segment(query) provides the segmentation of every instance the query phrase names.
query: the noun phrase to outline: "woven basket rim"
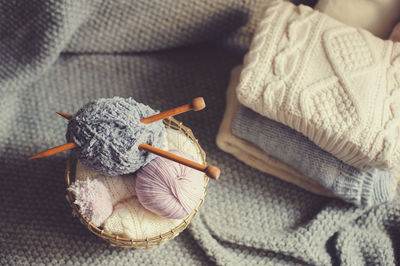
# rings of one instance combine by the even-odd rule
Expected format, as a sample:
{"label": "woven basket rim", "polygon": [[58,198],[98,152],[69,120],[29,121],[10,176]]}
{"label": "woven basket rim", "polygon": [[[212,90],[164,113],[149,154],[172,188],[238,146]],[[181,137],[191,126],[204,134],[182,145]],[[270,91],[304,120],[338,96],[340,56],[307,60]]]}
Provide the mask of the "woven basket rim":
{"label": "woven basket rim", "polygon": [[[94,225],[80,213],[79,208],[74,202],[74,198],[71,191],[67,190],[67,199],[74,211],[78,216],[80,220],[87,228],[90,232],[114,245],[121,247],[134,248],[150,248],[161,243],[174,238],[188,226],[191,221],[197,214],[199,209],[203,203],[206,194],[209,178],[204,174],[205,182],[203,195],[193,212],[188,216],[178,225],[169,231],[156,236],[142,239],[132,239],[105,232],[104,230]],[[183,133],[190,139],[191,139],[199,151],[204,165],[206,165],[206,155],[204,151],[193,134],[192,130],[184,125],[173,117],[170,117],[163,120],[164,125],[168,128],[171,128],[179,131]],[[65,175],[65,179],[67,187],[68,188],[72,182],[71,173],[71,167],[73,159],[71,152],[67,160]],[[76,165],[73,171],[76,172]],[[73,179],[75,179],[74,175]]]}

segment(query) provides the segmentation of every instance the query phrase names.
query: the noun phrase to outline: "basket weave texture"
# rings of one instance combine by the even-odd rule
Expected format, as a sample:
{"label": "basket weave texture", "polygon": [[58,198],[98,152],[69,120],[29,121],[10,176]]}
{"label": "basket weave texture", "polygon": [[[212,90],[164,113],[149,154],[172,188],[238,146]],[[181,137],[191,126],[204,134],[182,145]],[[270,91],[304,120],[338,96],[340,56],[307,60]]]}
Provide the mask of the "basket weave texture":
{"label": "basket weave texture", "polygon": [[[143,248],[147,249],[172,239],[185,229],[196,215],[201,205],[203,204],[206,193],[206,188],[209,180],[207,176],[204,174],[205,183],[203,196],[194,210],[189,216],[184,219],[182,223],[170,230],[157,236],[150,237],[143,239],[129,239],[105,232],[105,230],[94,225],[80,213],[79,206],[74,203],[75,200],[73,194],[67,190],[67,199],[71,205],[73,211],[79,218],[83,225],[85,225],[89,231],[113,245],[120,247],[136,249],[139,248]],[[167,128],[171,128],[179,131],[192,140],[202,157],[203,164],[206,165],[206,156],[204,151],[199,144],[191,129],[183,125],[183,124],[172,117],[162,120]],[[72,152],[67,161],[65,176],[67,187],[75,180],[75,173],[76,159],[73,159]]]}

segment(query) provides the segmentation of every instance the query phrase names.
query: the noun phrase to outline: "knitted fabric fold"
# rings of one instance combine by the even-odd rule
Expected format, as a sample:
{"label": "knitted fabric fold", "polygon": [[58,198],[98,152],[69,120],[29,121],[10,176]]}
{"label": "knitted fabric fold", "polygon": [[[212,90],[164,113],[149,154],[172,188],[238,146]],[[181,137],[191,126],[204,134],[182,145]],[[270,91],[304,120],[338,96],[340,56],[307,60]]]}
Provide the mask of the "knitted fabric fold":
{"label": "knitted fabric fold", "polygon": [[258,146],[244,139],[239,138],[232,133],[232,121],[239,106],[240,105],[236,96],[235,89],[238,83],[241,69],[241,66],[237,66],[232,70],[229,84],[227,89],[226,96],[225,112],[216,137],[216,143],[219,148],[225,152],[231,154],[244,163],[263,172],[295,185],[313,193],[324,196],[333,196],[332,192],[324,187],[316,181],[300,173],[295,169],[266,153]]}
{"label": "knitted fabric fold", "polygon": [[232,128],[233,134],[258,146],[268,154],[278,159],[319,183],[331,191],[338,197],[346,201],[359,206],[372,206],[386,202],[391,201],[394,196],[396,180],[392,171],[386,171],[375,169],[368,171],[361,171],[342,162],[327,152],[321,149],[301,134],[286,126],[262,116],[245,107],[240,106],[232,122]]}
{"label": "knitted fabric fold", "polygon": [[264,18],[260,23],[253,39],[249,53],[245,56],[244,65],[237,91],[239,102],[261,114],[301,132],[320,147],[346,163],[361,169],[379,168],[390,169],[400,162],[400,73],[396,72],[400,64],[400,44],[381,40],[364,30],[350,27],[306,6],[296,6],[287,2],[275,1],[265,11]]}

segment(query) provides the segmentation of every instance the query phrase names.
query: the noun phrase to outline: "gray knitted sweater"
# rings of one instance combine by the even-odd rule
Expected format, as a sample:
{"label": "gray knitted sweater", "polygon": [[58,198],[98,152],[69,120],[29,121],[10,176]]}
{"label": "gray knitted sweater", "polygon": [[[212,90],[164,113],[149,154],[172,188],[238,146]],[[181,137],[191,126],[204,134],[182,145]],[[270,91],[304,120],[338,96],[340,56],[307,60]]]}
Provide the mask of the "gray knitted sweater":
{"label": "gray knitted sweater", "polygon": [[[392,203],[369,209],[357,208],[337,200],[315,196],[296,187],[250,168],[216,148],[214,141],[224,108],[225,91],[231,68],[241,62],[244,50],[249,43],[265,1],[219,0],[215,1],[173,0],[114,1],[22,0],[0,2],[0,241],[0,265],[140,265],[254,265],[258,264],[345,265],[394,265],[400,261],[400,201],[398,197]],[[112,247],[94,236],[71,215],[71,210],[64,198],[66,188],[63,177],[66,153],[40,160],[28,161],[28,156],[65,142],[66,121],[56,116],[55,111],[73,113],[90,100],[102,97],[130,96],[157,109],[166,109],[180,104],[200,95],[205,97],[208,105],[205,111],[181,115],[177,118],[193,129],[207,153],[209,163],[219,166],[223,172],[219,182],[210,182],[205,202],[190,227],[175,239],[149,251],[134,251]]]}

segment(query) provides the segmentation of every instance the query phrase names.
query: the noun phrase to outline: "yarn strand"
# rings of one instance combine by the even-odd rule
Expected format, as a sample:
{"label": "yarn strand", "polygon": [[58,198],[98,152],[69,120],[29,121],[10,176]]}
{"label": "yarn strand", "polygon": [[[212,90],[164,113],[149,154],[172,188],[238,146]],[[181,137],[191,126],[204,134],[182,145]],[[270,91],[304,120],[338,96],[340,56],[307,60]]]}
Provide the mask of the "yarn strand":
{"label": "yarn strand", "polygon": [[[139,170],[136,174],[136,193],[141,204],[147,209],[163,217],[174,219],[181,219],[186,217],[192,212],[199,202],[203,195],[205,182],[204,173],[162,157],[158,157]],[[171,153],[185,157],[190,159],[189,155],[177,150],[172,150]]]}

